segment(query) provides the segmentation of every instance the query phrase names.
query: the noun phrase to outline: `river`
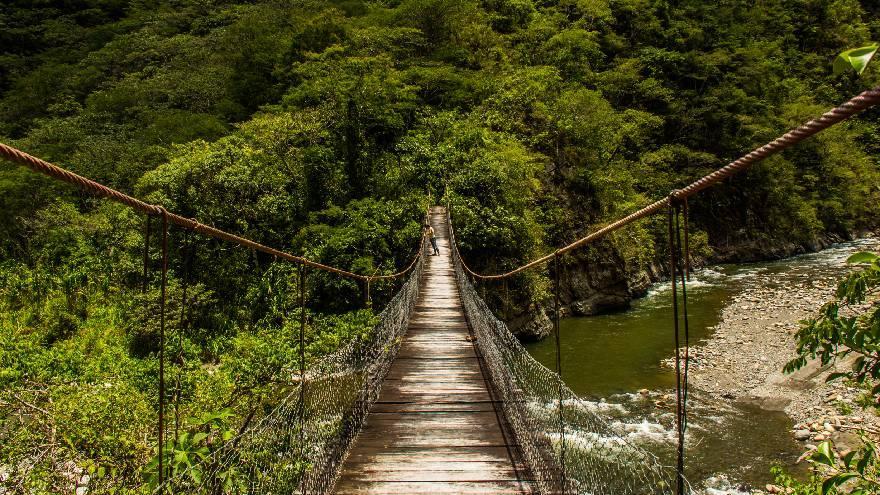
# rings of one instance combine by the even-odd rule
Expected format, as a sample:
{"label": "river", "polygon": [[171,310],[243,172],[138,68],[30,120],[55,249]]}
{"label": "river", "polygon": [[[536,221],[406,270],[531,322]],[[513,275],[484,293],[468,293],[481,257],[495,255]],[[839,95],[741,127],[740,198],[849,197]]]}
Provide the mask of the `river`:
{"label": "river", "polygon": [[[588,317],[565,318],[560,325],[563,375],[566,382],[575,392],[586,398],[620,404],[625,412],[625,422],[636,425],[641,444],[665,457],[670,456],[674,433],[671,429],[672,407],[656,407],[655,398],[671,393],[675,383],[674,372],[660,363],[674,353],[669,283],[655,285],[645,297],[635,301],[627,311]],[[698,390],[692,390],[689,412],[686,473],[691,483],[709,493],[736,493],[771,482],[770,466],[777,464],[796,474],[805,472],[804,466],[794,464],[804,449],[791,435],[792,421],[784,412],[764,410],[748,403],[712,400]],[[762,287],[795,287],[821,280],[832,281],[839,277],[849,254],[876,244],[875,238],[836,245],[820,252],[769,262],[712,266],[696,271],[688,287],[691,346],[712,336],[713,329],[720,321],[722,311],[736,295],[760,283]],[[526,346],[529,352],[547,367],[555,368],[555,344],[552,337]],[[641,389],[651,390],[650,400],[638,394]]]}

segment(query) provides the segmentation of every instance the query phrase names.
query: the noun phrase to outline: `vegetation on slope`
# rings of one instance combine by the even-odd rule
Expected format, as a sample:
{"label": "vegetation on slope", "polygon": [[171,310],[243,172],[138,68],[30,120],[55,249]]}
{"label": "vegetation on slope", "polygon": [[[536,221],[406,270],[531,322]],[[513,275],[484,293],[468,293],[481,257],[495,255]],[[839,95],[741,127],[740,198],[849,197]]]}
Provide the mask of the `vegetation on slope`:
{"label": "vegetation on slope", "polygon": [[[0,140],[184,215],[323,262],[366,274],[403,267],[413,253],[423,209],[449,185],[465,256],[479,270],[500,270],[540,254],[703,174],[878,81],[831,74],[829,62],[838,51],[880,38],[877,6],[866,0],[782,0],[709,3],[698,0],[351,0],[286,2],[162,0],[90,0],[33,2],[14,0],[0,6]],[[0,186],[0,468],[17,492],[40,493],[69,488],[58,466],[68,460],[113,478],[118,487],[138,487],[154,447],[157,367],[156,288],[141,294],[143,218],[8,164],[1,164]],[[231,428],[275,398],[273,386],[298,351],[290,328],[296,321],[292,291],[277,289],[292,280],[292,267],[174,230],[172,236],[169,350],[178,430],[198,427],[201,414],[229,409]],[[840,126],[709,193],[691,205],[699,238],[722,254],[732,246],[766,246],[780,239],[806,244],[827,233],[844,236],[877,223],[869,208],[878,201],[877,114]],[[310,281],[308,353],[313,360],[369,327],[373,316],[362,308],[361,287],[318,274]],[[630,274],[646,268],[663,248],[661,225],[646,223],[615,236],[587,258],[620,262]],[[547,279],[539,274],[517,282],[520,301],[541,299]],[[186,302],[181,303],[184,278],[190,283]],[[391,287],[378,287],[378,305]]]}

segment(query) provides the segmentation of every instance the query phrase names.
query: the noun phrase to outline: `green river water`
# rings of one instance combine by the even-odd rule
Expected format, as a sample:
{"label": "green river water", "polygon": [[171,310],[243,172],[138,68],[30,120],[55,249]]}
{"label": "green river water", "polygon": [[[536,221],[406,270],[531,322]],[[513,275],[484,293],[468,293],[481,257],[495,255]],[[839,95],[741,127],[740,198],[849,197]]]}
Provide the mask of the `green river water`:
{"label": "green river water", "polygon": [[[585,398],[616,403],[626,410],[626,422],[631,424],[632,438],[662,456],[669,456],[675,432],[671,431],[672,411],[655,408],[636,392],[642,388],[657,392],[671,392],[675,382],[673,372],[660,364],[674,352],[669,284],[657,284],[645,297],[633,302],[631,309],[617,313],[588,317],[565,318],[560,324],[563,376],[569,387]],[[687,442],[687,476],[691,483],[711,494],[735,493],[771,482],[770,467],[779,463],[795,473],[803,473],[804,467],[794,463],[804,449],[791,436],[792,421],[783,412],[767,411],[746,403],[712,401],[693,389],[689,405],[690,423]],[[771,262],[714,266],[696,272],[688,291],[691,345],[711,337],[712,327],[719,323],[721,311],[735,295],[755,285],[793,288],[821,278],[826,279],[839,276],[848,255],[872,244],[874,239],[841,244],[817,253]],[[555,344],[552,337],[526,347],[535,358],[551,369],[555,368]]]}

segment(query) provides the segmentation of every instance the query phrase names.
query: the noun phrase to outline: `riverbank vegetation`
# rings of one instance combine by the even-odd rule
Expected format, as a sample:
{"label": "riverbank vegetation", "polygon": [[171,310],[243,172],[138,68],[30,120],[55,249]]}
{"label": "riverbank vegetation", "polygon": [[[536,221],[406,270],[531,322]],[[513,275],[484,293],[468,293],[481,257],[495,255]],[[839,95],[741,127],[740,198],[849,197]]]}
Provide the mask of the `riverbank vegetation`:
{"label": "riverbank vegetation", "polygon": [[[878,343],[880,336],[880,307],[876,306],[877,289],[880,284],[880,257],[871,252],[860,252],[849,257],[848,263],[862,266],[857,270],[848,274],[838,284],[834,299],[825,304],[817,317],[805,320],[797,334],[797,355],[785,365],[784,372],[792,373],[804,367],[812,360],[817,360],[824,367],[830,364],[840,364],[839,368],[845,370],[828,375],[827,381],[844,380],[864,390],[864,406],[875,411],[880,405],[880,357]],[[832,440],[824,440],[805,454],[812,466],[812,476],[808,482],[798,482],[780,471],[776,472],[777,481],[782,487],[795,493],[876,493],[880,488],[880,454],[875,443],[878,432],[867,426],[860,433],[860,440],[853,446],[837,447]]]}
{"label": "riverbank vegetation", "polygon": [[[497,271],[521,263],[661,196],[879,81],[870,71],[863,79],[831,73],[830,62],[839,51],[880,39],[879,7],[867,0],[732,2],[633,0],[346,0],[289,2],[216,0],[79,0],[71,2],[5,2],[0,11],[0,140],[96,180],[210,225],[358,273],[391,272],[408,264],[418,239],[423,210],[449,190],[464,255],[477,270]],[[110,478],[120,490],[140,487],[155,451],[158,233],[154,228],[148,284],[143,285],[144,218],[6,163],[0,166],[0,476],[15,494],[70,491],[86,474]],[[234,429],[272,403],[298,349],[291,327],[297,320],[294,267],[172,229],[168,351],[175,433],[201,428],[205,414],[220,414],[225,428]],[[759,256],[876,226],[878,114],[834,128],[692,203],[697,248],[716,258]],[[314,360],[368,329],[376,316],[364,306],[361,286],[316,274],[308,283],[308,357]],[[616,236],[584,257],[614,266],[626,277],[646,270],[664,249],[662,225],[649,222]],[[520,307],[546,296],[547,279],[542,274],[516,282]],[[392,289],[379,286],[373,296],[379,308]]]}

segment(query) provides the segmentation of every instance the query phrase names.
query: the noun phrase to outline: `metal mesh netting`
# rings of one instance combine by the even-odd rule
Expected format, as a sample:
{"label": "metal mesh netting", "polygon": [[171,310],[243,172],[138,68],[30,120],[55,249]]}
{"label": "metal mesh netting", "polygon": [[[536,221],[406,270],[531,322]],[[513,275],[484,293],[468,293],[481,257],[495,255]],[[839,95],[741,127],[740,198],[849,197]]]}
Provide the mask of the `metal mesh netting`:
{"label": "metal mesh netting", "polygon": [[466,315],[471,325],[508,421],[542,493],[637,494],[674,493],[675,472],[673,468],[664,465],[652,454],[626,440],[620,432],[596,414],[594,404],[581,399],[564,384],[556,374],[535,360],[501,320],[497,319],[476,291],[464,270],[457,249],[453,249],[453,262]]}
{"label": "metal mesh netting", "polygon": [[314,494],[327,493],[332,487],[340,467],[363,424],[370,407],[377,399],[383,381],[396,355],[418,296],[424,260],[420,257],[406,282],[380,314],[379,321],[367,338],[352,341],[336,352],[321,359],[307,370],[303,387],[297,373],[288,385],[290,392],[273,410],[254,425],[206,456],[198,463],[166,480],[163,485],[154,489],[153,493],[289,495],[293,493]]}

